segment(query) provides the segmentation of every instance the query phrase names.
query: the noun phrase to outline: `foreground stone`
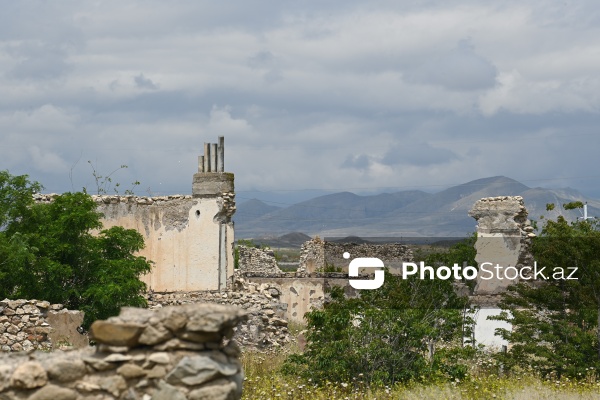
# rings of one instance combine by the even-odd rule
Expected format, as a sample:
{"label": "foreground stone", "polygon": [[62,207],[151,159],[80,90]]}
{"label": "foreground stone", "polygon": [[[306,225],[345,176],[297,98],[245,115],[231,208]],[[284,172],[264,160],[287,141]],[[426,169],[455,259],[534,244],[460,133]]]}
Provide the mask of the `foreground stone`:
{"label": "foreground stone", "polygon": [[246,319],[247,315],[237,307],[214,304],[190,304],[182,306],[165,307],[157,311],[145,309],[124,308],[119,316],[95,322],[90,329],[90,337],[98,343],[97,347],[76,351],[49,353],[38,352],[27,355],[14,353],[0,356],[0,399],[49,399],[53,400],[84,399],[221,399],[226,400],[239,399],[241,395],[243,376],[237,345],[230,339],[237,324]]}

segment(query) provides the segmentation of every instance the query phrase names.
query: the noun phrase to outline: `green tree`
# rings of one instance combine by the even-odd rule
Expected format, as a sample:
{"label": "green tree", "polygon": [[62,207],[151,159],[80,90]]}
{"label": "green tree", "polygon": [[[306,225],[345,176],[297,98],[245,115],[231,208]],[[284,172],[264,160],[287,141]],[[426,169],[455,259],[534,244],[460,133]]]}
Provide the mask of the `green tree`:
{"label": "green tree", "polygon": [[307,337],[307,346],[304,353],[290,356],[286,364],[285,370],[300,374],[317,382],[332,381],[349,381],[360,376],[369,384],[389,384],[427,379],[436,376],[451,378],[463,377],[467,370],[460,358],[475,350],[461,346],[465,328],[472,326],[472,320],[466,316],[467,299],[457,296],[449,280],[421,280],[417,278],[404,279],[386,272],[384,286],[375,290],[362,290],[359,298],[346,298],[341,287],[332,287],[330,294],[331,300],[325,303],[324,308],[313,310],[305,315],[308,324]]}
{"label": "green tree", "polygon": [[[540,236],[534,239],[532,250],[539,269],[546,268],[543,272],[548,278],[511,286],[501,302],[503,313],[494,319],[506,321],[512,324],[512,330],[501,329],[496,333],[511,343],[509,353],[497,355],[507,367],[533,368],[545,376],[552,374],[559,376],[577,377],[584,376],[592,369],[600,369],[600,258],[600,232],[595,221],[577,221],[570,224],[560,215],[556,221],[547,220]],[[572,272],[567,268],[578,268],[571,280],[561,279],[560,271],[565,270],[564,279]],[[580,202],[563,205],[565,209],[576,208],[583,206]]]}
{"label": "green tree", "polygon": [[0,221],[3,227],[0,236],[0,298],[36,298],[64,304],[70,308],[85,311],[85,321],[87,325],[94,320],[116,314],[121,306],[144,306],[146,302],[143,295],[146,289],[145,284],[139,280],[140,276],[150,271],[150,264],[144,257],[134,256],[135,252],[143,248],[143,238],[138,232],[117,227],[102,231],[101,216],[96,210],[96,204],[87,193],[64,193],[49,204],[35,204],[32,195],[41,188],[39,184],[28,180],[27,176],[11,176],[6,170],[0,174]]}

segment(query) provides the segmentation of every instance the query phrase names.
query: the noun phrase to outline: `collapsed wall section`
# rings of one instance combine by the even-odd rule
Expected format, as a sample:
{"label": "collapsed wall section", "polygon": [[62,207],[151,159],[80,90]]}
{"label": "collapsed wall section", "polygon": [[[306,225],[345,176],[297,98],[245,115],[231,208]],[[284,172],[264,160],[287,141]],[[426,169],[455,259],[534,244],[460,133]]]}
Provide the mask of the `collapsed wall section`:
{"label": "collapsed wall section", "polygon": [[263,249],[254,247],[250,247],[242,245],[237,245],[238,259],[238,268],[241,273],[253,273],[266,274],[270,276],[275,276],[281,274],[282,272],[279,268],[273,250],[269,249]]}
{"label": "collapsed wall section", "polygon": [[[326,241],[316,238],[306,242],[302,245],[298,272],[301,274],[311,274],[317,272],[346,272],[350,261],[355,258],[368,257],[378,258],[382,260],[391,273],[400,273],[403,262],[412,262],[414,259],[412,251],[408,246],[397,243],[376,244],[374,243],[342,243]],[[346,252],[349,258],[343,257]]]}

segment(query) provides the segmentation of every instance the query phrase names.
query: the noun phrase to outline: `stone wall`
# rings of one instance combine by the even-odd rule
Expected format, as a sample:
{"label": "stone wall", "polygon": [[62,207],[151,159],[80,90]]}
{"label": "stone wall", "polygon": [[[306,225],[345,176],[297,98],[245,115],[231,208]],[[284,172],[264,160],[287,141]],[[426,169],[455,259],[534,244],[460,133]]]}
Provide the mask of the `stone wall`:
{"label": "stone wall", "polygon": [[[235,211],[235,194],[231,192],[224,192],[199,198],[188,195],[174,195],[154,197],[106,195],[91,196],[98,205],[97,210],[105,216],[101,219],[104,229],[116,226],[137,230],[144,237],[145,247],[138,254],[154,262],[150,273],[141,278],[152,290],[161,291],[222,290],[231,284],[234,270],[233,244],[234,236],[231,218]],[[33,197],[37,202],[46,203],[53,201],[57,194],[37,194]]]}
{"label": "stone wall", "polygon": [[[396,243],[382,244],[364,243],[360,244],[354,243],[339,243],[326,241],[316,238],[304,243],[301,248],[300,262],[298,272],[302,274],[311,274],[328,270],[344,272],[348,272],[347,268],[351,259],[362,257],[372,257],[381,259],[386,267],[393,273],[398,273],[401,269],[403,262],[411,262],[414,260],[412,251],[408,246]],[[349,260],[343,257],[346,251],[350,256]]]}
{"label": "stone wall", "polygon": [[235,328],[234,340],[243,348],[256,348],[262,350],[270,350],[285,345],[291,341],[288,325],[287,310],[289,305],[281,300],[282,293],[275,283],[256,283],[250,282],[238,275],[232,288],[225,291],[211,291],[160,293],[151,293],[148,298],[150,308],[157,309],[165,306],[200,303],[213,303],[225,305],[232,305],[242,308],[247,314],[248,318]]}
{"label": "stone wall", "polygon": [[242,245],[237,245],[238,254],[239,256],[238,263],[240,272],[251,272],[266,273],[274,275],[281,274],[282,272],[279,268],[276,261],[273,250],[250,247]]}
{"label": "stone wall", "polygon": [[[524,266],[533,266],[533,257],[531,253],[531,239],[536,236],[534,230],[527,218],[528,213],[521,196],[501,196],[495,197],[483,198],[476,202],[468,214],[477,220],[477,240],[475,246],[477,253],[476,260],[479,265],[485,262],[490,262],[495,265],[499,264],[502,268],[513,267],[519,269]],[[494,296],[503,293],[509,285],[517,283],[517,280],[479,279],[474,290],[475,296]],[[483,298],[478,302],[485,302]]]}
{"label": "stone wall", "polygon": [[311,274],[318,271],[323,271],[325,264],[324,241],[317,237],[302,244],[298,268],[297,273],[302,274]]}
{"label": "stone wall", "polygon": [[4,352],[18,351],[45,350],[62,347],[83,347],[87,345],[87,337],[78,333],[77,328],[83,323],[83,312],[66,310],[61,304],[51,304],[47,301],[27,300],[6,300],[0,301],[0,349]]}
{"label": "stone wall", "polygon": [[239,399],[241,395],[243,375],[238,346],[230,339],[235,326],[247,317],[239,308],[210,304],[193,304],[175,307],[166,307],[156,311],[145,309],[123,308],[119,316],[96,322],[91,327],[90,334],[97,343],[96,348],[66,352],[51,353],[13,354],[0,356],[0,398],[41,400],[110,399],[176,400],[191,399],[220,400]]}

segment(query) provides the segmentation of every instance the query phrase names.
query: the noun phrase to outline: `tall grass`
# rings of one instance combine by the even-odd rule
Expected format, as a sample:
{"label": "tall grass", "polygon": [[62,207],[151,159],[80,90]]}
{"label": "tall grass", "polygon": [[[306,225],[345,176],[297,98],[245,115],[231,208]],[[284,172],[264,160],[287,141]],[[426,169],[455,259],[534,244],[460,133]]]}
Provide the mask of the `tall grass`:
{"label": "tall grass", "polygon": [[600,399],[600,384],[591,379],[574,380],[544,380],[529,373],[521,376],[500,377],[486,368],[481,368],[481,360],[474,362],[472,372],[466,380],[451,382],[443,381],[424,384],[415,384],[375,387],[367,387],[359,375],[349,382],[328,382],[320,386],[296,376],[283,374],[280,370],[285,359],[290,352],[298,350],[292,347],[269,353],[247,351],[241,356],[246,377],[244,382],[243,399],[297,399],[302,400],[363,399],[510,399],[518,400],[567,399]]}

